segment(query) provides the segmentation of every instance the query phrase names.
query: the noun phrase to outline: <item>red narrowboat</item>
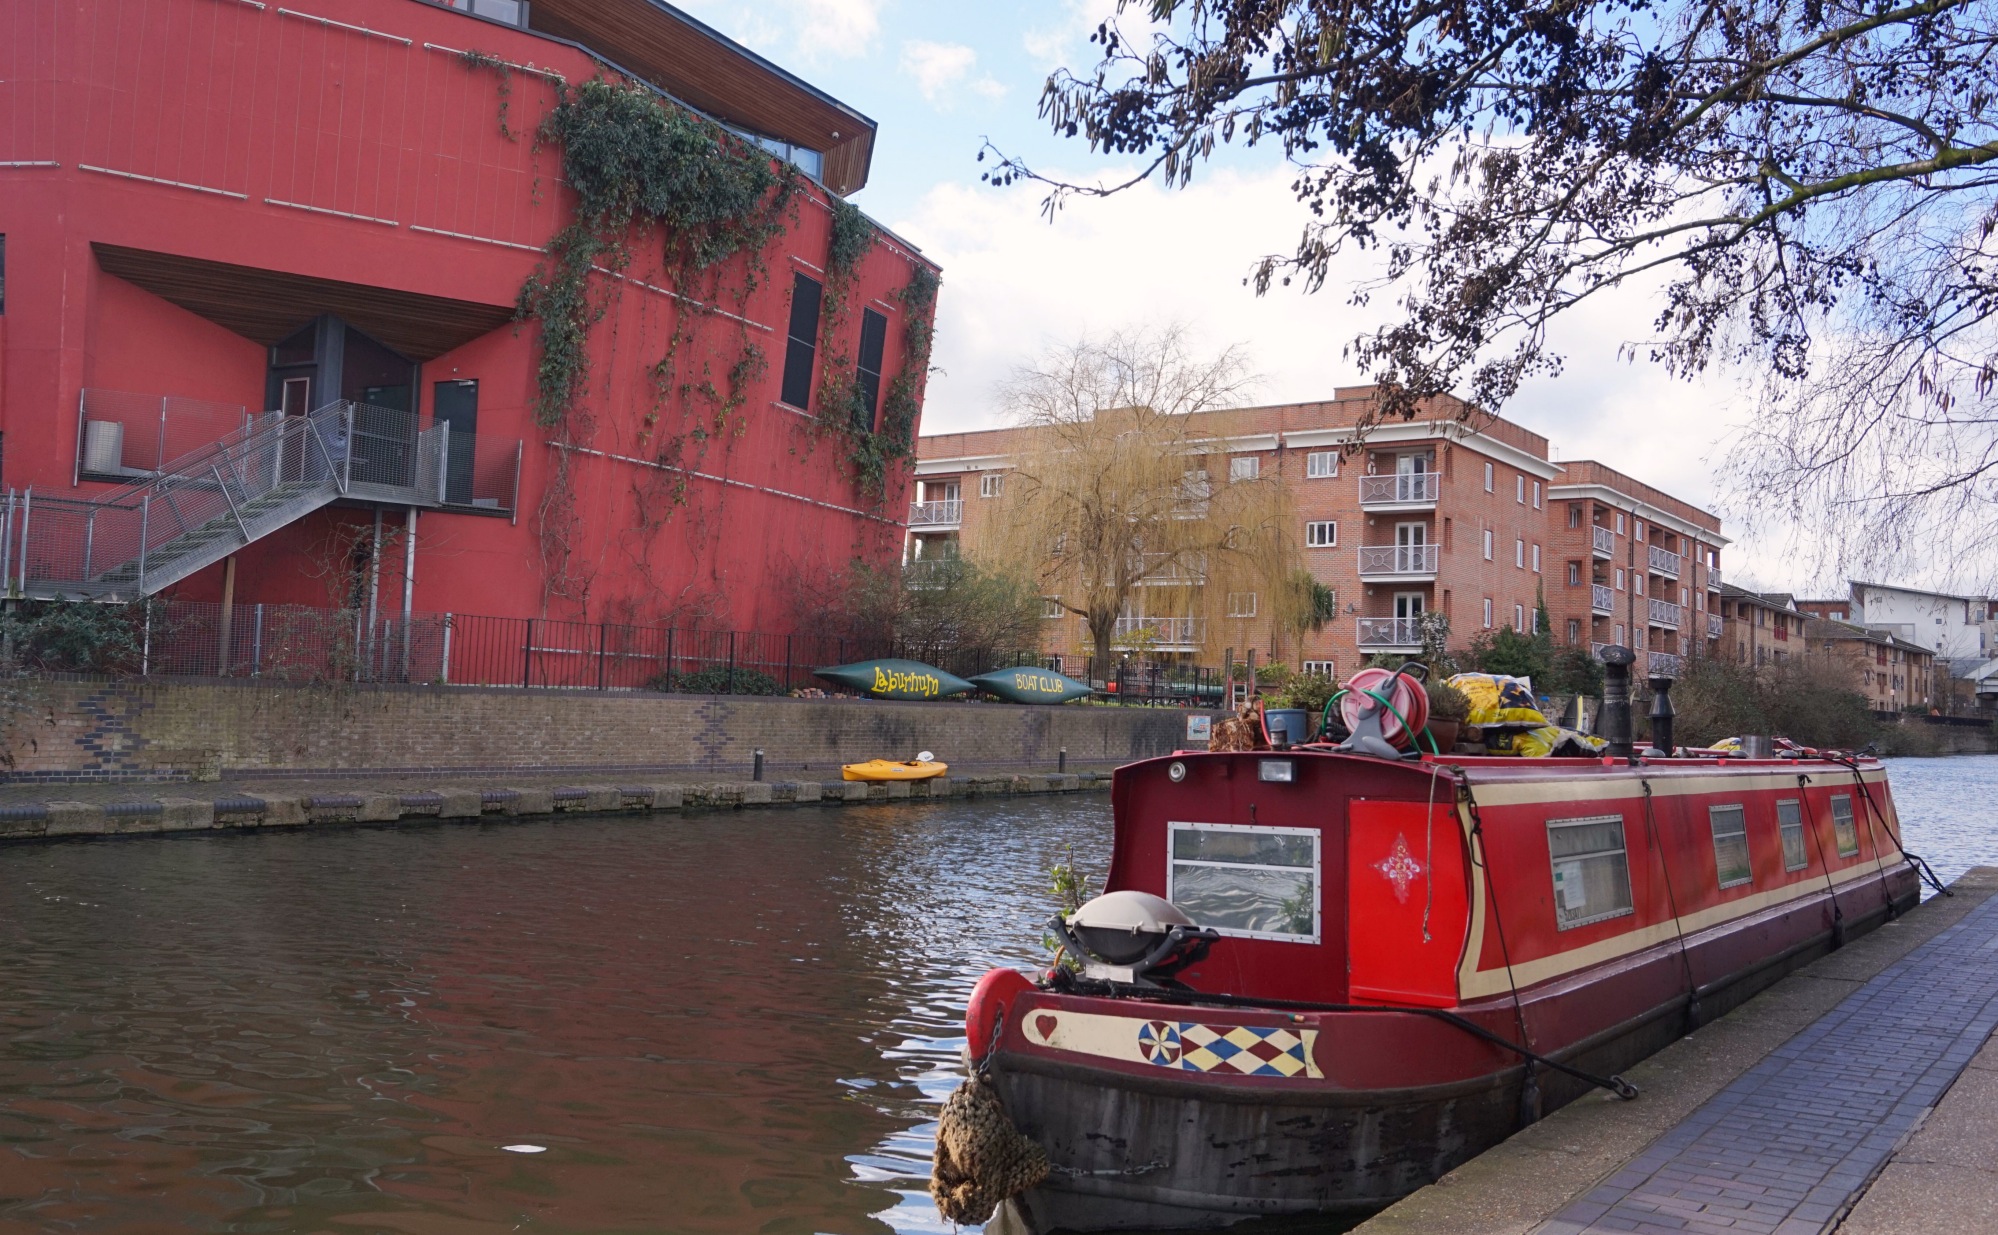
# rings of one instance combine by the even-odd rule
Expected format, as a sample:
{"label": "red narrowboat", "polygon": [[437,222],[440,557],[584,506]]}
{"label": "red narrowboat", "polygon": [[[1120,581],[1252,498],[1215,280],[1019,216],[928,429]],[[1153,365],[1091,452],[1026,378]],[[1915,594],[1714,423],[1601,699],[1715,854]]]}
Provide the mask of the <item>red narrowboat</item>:
{"label": "red narrowboat", "polygon": [[1385,757],[1303,747],[1241,753],[1183,752],[1122,767],[1114,778],[1114,852],[1105,895],[1058,924],[1089,963],[1034,979],[1011,969],[987,973],[969,1003],[967,1053],[1018,1130],[1046,1151],[1051,1171],[1011,1202],[1033,1231],[1215,1228],[1258,1216],[1372,1211],[1414,1190],[1596,1084],[1628,1090],[1614,1074],[1842,942],[1917,903],[1883,767],[1868,759]]}

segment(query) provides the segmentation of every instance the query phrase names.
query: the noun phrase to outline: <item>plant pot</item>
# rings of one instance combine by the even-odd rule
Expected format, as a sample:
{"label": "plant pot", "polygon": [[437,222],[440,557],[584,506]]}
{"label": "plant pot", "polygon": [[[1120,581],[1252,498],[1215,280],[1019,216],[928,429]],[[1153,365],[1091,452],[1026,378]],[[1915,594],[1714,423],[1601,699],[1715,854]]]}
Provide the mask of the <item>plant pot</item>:
{"label": "plant pot", "polygon": [[1460,722],[1432,719],[1427,723],[1427,731],[1436,751],[1448,753],[1454,748],[1459,734]]}

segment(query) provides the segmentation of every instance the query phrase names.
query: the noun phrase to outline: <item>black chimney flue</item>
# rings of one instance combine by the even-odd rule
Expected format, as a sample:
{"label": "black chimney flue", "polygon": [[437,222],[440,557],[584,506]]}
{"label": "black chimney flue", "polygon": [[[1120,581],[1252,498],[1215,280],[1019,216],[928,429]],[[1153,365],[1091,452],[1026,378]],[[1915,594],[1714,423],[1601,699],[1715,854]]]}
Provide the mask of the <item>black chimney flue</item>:
{"label": "black chimney flue", "polygon": [[1660,756],[1669,757],[1674,754],[1674,711],[1669,692],[1673,684],[1673,678],[1662,676],[1654,676],[1647,679],[1653,693],[1649,716],[1651,731],[1651,745]]}
{"label": "black chimney flue", "polygon": [[1607,741],[1607,753],[1614,758],[1629,758],[1632,753],[1632,720],[1630,704],[1630,667],[1636,657],[1631,648],[1613,644],[1602,651],[1600,658],[1604,665],[1604,694],[1600,717],[1600,732]]}

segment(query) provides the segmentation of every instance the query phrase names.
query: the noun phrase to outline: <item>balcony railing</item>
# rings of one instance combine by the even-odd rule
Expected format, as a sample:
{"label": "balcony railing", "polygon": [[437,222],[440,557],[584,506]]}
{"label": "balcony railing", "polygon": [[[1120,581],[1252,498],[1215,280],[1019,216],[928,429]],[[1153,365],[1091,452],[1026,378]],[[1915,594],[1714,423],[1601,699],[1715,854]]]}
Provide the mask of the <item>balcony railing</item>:
{"label": "balcony railing", "polygon": [[1592,609],[1594,613],[1606,615],[1613,613],[1614,609],[1614,592],[1609,586],[1600,584],[1592,584]]}
{"label": "balcony railing", "polygon": [[175,396],[163,396],[87,388],[79,396],[76,478],[123,481],[158,474],[179,458],[207,448],[250,425],[251,419],[246,407]]}
{"label": "balcony railing", "polygon": [[1134,640],[1142,638],[1156,648],[1199,648],[1204,642],[1204,620],[1185,617],[1119,617],[1116,622],[1114,634],[1119,640]]}
{"label": "balcony railing", "polygon": [[1708,614],[1706,622],[1706,634],[1709,639],[1717,639],[1721,637],[1723,632],[1723,621],[1720,614]]}
{"label": "balcony railing", "polygon": [[1674,603],[1653,598],[1648,600],[1648,616],[1652,624],[1676,628],[1680,625],[1682,614],[1681,606]]}
{"label": "balcony railing", "polygon": [[1707,585],[1709,589],[1718,589],[1722,586],[1723,576],[1721,568],[1716,566],[1709,568]]}
{"label": "balcony railing", "polygon": [[911,503],[909,523],[913,527],[953,527],[961,524],[962,499],[945,499],[932,501]]}
{"label": "balcony railing", "polygon": [[1428,544],[1416,545],[1365,546],[1358,549],[1358,570],[1361,578],[1390,576],[1433,576],[1438,570],[1439,546]]}
{"label": "balcony railing", "polygon": [[1611,559],[1614,555],[1614,535],[1608,527],[1597,525],[1592,527],[1593,547],[1593,552],[1595,556]]}
{"label": "balcony railing", "polygon": [[1359,617],[1357,621],[1357,643],[1362,648],[1394,649],[1399,648],[1419,648],[1421,644],[1420,617]]}
{"label": "balcony railing", "polygon": [[1651,571],[1676,578],[1680,574],[1682,566],[1682,555],[1651,545],[1648,550],[1649,563]]}
{"label": "balcony railing", "polygon": [[1648,652],[1646,661],[1648,676],[1675,677],[1679,676],[1683,668],[1683,658],[1674,654],[1659,652]]}
{"label": "balcony railing", "polygon": [[1421,472],[1361,477],[1358,483],[1361,507],[1384,506],[1434,505],[1439,499],[1441,472]]}
{"label": "balcony railing", "polygon": [[1206,579],[1206,554],[1180,555],[1159,553],[1142,555],[1141,563],[1142,573],[1138,581],[1139,585],[1184,585],[1205,583]]}

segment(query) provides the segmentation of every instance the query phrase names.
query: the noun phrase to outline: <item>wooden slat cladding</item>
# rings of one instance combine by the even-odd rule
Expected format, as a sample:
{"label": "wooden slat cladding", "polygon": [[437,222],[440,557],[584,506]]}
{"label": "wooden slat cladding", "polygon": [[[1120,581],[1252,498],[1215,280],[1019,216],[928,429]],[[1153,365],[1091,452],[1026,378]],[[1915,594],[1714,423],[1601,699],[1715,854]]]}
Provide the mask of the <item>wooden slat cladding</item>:
{"label": "wooden slat cladding", "polygon": [[265,346],[275,344],[319,314],[334,314],[414,360],[428,360],[512,322],[513,306],[485,304],[99,243],[91,245],[101,269]]}
{"label": "wooden slat cladding", "polygon": [[823,181],[834,193],[848,194],[864,186],[870,166],[875,123],[776,70],[682,16],[648,0],[535,0],[530,10],[533,29],[587,46],[690,104],[731,123],[825,153]]}

